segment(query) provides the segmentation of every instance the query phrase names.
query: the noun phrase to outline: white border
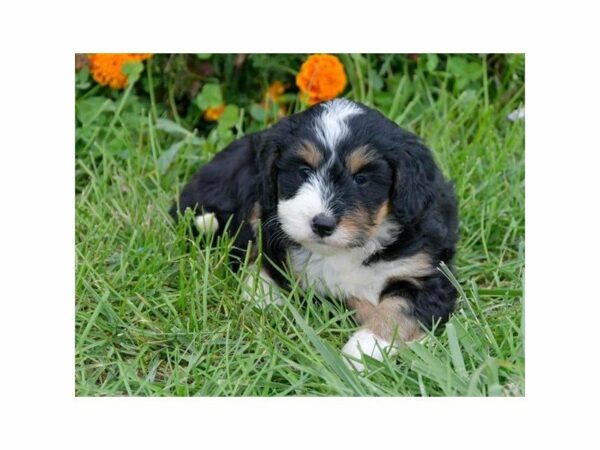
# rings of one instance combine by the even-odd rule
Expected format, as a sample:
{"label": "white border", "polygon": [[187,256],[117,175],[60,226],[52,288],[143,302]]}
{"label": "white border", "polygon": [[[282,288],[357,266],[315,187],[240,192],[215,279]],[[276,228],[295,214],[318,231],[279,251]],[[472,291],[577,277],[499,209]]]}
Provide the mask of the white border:
{"label": "white border", "polygon": [[[117,2],[109,0],[98,3],[34,2],[3,6],[2,51],[2,133],[0,186],[4,208],[2,228],[2,351],[2,448],[160,448],[187,445],[199,447],[383,447],[501,448],[550,445],[583,448],[595,441],[597,411],[590,410],[597,402],[598,351],[597,344],[598,293],[595,288],[598,241],[598,99],[597,14],[583,2],[570,1],[565,8],[557,4],[507,0],[486,6],[480,1],[429,2],[294,2],[257,2],[223,3],[220,9],[201,2]],[[440,52],[527,52],[527,397],[523,399],[77,399],[73,398],[74,241],[73,148],[73,53],[86,51],[293,52],[307,51]]]}

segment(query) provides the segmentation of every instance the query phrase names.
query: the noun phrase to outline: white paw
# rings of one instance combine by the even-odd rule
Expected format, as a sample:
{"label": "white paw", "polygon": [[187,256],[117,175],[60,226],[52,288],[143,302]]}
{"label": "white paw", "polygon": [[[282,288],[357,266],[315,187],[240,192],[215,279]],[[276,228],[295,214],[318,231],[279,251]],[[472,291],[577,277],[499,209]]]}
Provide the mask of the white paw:
{"label": "white paw", "polygon": [[197,228],[200,233],[212,233],[216,232],[219,228],[219,224],[217,219],[214,213],[207,213],[202,215],[196,216],[195,220],[195,224]]}
{"label": "white paw", "polygon": [[[380,361],[383,361],[383,351],[389,350],[390,354],[394,349],[389,342],[378,337],[371,331],[367,329],[361,329],[354,333],[342,349],[342,353],[346,355],[360,360],[362,353]],[[350,368],[353,368],[360,372],[364,371],[364,367],[362,363],[353,359],[345,358],[346,361]]]}
{"label": "white paw", "polygon": [[275,282],[262,268],[257,277],[255,270],[251,270],[249,275],[246,277],[244,285],[242,289],[242,298],[247,301],[254,301],[258,307],[264,308],[272,304],[282,305],[283,301]]}

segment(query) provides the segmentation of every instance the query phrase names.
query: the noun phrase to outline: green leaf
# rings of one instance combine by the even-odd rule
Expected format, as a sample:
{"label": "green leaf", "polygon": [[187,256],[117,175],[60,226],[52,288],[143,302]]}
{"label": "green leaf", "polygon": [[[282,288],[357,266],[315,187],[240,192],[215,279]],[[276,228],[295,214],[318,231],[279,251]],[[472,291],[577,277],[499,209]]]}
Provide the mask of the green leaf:
{"label": "green leaf", "polygon": [[458,56],[448,57],[447,68],[448,72],[457,77],[463,76],[466,70],[467,61],[462,57]]}
{"label": "green leaf", "polygon": [[139,61],[133,61],[125,63],[122,67],[122,70],[128,78],[128,83],[131,84],[137,81],[140,77],[140,75],[143,70],[143,64]]}
{"label": "green leaf", "polygon": [[218,120],[218,125],[220,129],[227,129],[231,128],[236,125],[239,121],[239,117],[240,113],[239,106],[231,104],[226,106],[223,113]]}
{"label": "green leaf", "polygon": [[196,102],[200,109],[203,111],[211,107],[216,107],[222,104],[223,101],[220,84],[208,83],[203,86],[201,91],[196,98]]}
{"label": "green leaf", "polygon": [[254,102],[250,107],[249,111],[252,118],[260,122],[265,122],[267,115],[267,114],[264,108],[258,104]]}
{"label": "green leaf", "polygon": [[186,136],[193,134],[183,127],[176,123],[170,120],[162,118],[158,118],[155,123],[155,128],[170,134]]}
{"label": "green leaf", "polygon": [[105,112],[115,112],[115,104],[112,100],[105,97],[95,96],[76,101],[76,118],[84,125],[89,125],[93,123],[101,117],[104,121],[104,116],[100,116]]}
{"label": "green leaf", "polygon": [[160,174],[164,174],[168,169],[174,159],[181,148],[186,144],[187,140],[185,138],[184,140],[177,142],[172,145],[163,153],[162,153],[157,162],[158,168]]}
{"label": "green leaf", "polygon": [[91,84],[89,80],[89,69],[87,65],[85,65],[76,75],[76,89],[83,90],[83,89],[87,89],[90,85]]}
{"label": "green leaf", "polygon": [[208,53],[197,53],[196,56],[198,59],[203,60],[207,60],[211,58],[212,54]]}
{"label": "green leaf", "polygon": [[429,72],[434,72],[437,67],[439,60],[439,58],[437,54],[427,54],[426,57],[426,67]]}
{"label": "green leaf", "polygon": [[172,135],[185,137],[191,144],[196,145],[201,145],[204,143],[204,139],[197,136],[192,132],[188,130],[180,125],[168,119],[160,118],[155,121],[155,128],[165,132]]}
{"label": "green leaf", "polygon": [[473,81],[477,80],[482,77],[481,64],[474,62],[469,62],[466,58],[458,56],[448,58],[448,70],[457,80],[457,85],[459,89],[463,89]]}
{"label": "green leaf", "polygon": [[220,151],[234,140],[234,135],[231,129],[218,127],[214,131],[216,132],[217,140],[217,149]]}
{"label": "green leaf", "polygon": [[384,85],[384,82],[382,78],[378,73],[378,72],[373,69],[369,69],[369,80],[371,84],[374,91],[381,91]]}

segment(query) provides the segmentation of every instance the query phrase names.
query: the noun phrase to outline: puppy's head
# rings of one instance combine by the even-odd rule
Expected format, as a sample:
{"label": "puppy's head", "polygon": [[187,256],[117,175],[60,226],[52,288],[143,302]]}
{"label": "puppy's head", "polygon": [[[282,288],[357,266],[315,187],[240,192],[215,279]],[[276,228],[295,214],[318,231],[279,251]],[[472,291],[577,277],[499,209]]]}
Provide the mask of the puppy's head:
{"label": "puppy's head", "polygon": [[316,253],[329,254],[344,249],[364,246],[370,242],[385,244],[392,241],[405,225],[413,223],[423,212],[433,195],[429,185],[434,176],[435,164],[428,164],[429,152],[411,135],[405,132],[377,112],[363,105],[345,100],[335,100],[317,106],[287,119],[273,130],[273,139],[262,155],[262,162],[267,171],[265,194],[276,209],[276,216],[283,232],[289,239]]}

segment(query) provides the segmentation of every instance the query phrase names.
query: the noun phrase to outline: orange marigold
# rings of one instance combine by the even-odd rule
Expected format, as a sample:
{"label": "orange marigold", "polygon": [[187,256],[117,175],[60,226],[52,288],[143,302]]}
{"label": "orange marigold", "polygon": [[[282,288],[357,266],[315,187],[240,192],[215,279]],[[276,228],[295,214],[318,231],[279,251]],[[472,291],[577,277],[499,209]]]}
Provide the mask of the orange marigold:
{"label": "orange marigold", "polygon": [[221,105],[214,107],[210,107],[205,110],[203,116],[206,121],[217,121],[223,113],[225,109],[225,105],[221,103]]}
{"label": "orange marigold", "polygon": [[101,53],[97,54],[92,54],[88,55],[90,69],[90,73],[95,81],[101,85],[105,86],[107,85],[114,89],[123,89],[127,84],[127,76],[123,73],[122,68],[125,63],[144,60],[150,58],[153,54],[142,54],[130,53],[110,54]]}
{"label": "orange marigold", "polygon": [[[275,104],[279,102],[286,89],[286,87],[282,82],[277,80],[270,85],[267,89],[264,95],[263,99],[261,103],[261,107],[270,114],[270,112]],[[286,109],[285,105],[281,104],[277,112],[277,116],[280,118],[286,116]]]}
{"label": "orange marigold", "polygon": [[285,91],[285,85],[281,81],[277,80],[270,85],[267,90],[266,95],[266,99],[270,100],[270,101],[274,102],[278,101]]}
{"label": "orange marigold", "polygon": [[344,66],[336,56],[327,54],[313,54],[302,65],[296,79],[296,83],[302,94],[303,100],[310,105],[334,98],[343,92],[347,84],[347,78],[345,72]]}

